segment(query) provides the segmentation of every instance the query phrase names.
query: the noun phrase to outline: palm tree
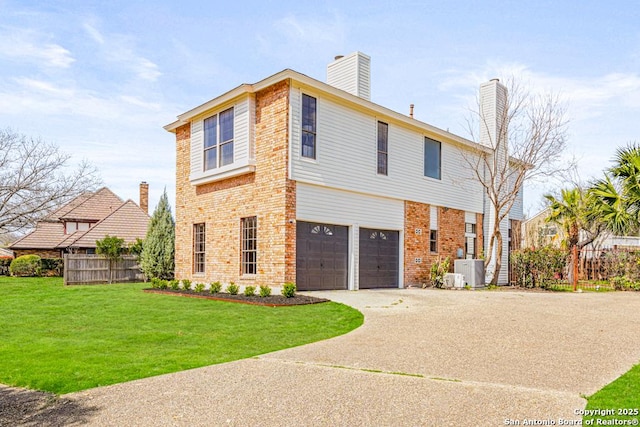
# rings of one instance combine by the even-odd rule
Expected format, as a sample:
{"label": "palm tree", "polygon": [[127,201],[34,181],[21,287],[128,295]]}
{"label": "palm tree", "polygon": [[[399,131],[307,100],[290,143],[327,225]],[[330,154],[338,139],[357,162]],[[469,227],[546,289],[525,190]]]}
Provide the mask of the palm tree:
{"label": "palm tree", "polygon": [[586,191],[578,187],[561,190],[560,198],[550,195],[544,195],[549,202],[550,214],[547,218],[547,222],[554,222],[561,226],[566,236],[564,244],[572,255],[569,264],[569,280],[576,285],[578,279],[574,275],[574,266],[577,266],[580,250],[595,240],[604,230],[604,225],[600,219],[600,215],[591,190]]}
{"label": "palm tree", "polygon": [[640,215],[640,145],[633,143],[626,147],[618,149],[616,153],[614,166],[605,174],[605,178],[598,181],[593,185],[590,191],[594,200],[595,213],[599,215],[606,226],[613,233],[619,235],[634,233],[638,232]]}

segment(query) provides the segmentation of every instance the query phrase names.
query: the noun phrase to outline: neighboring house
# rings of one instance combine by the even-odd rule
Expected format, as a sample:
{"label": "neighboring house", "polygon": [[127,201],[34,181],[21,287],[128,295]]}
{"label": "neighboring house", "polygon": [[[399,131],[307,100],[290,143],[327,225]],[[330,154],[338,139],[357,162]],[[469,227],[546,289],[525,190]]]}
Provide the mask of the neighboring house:
{"label": "neighboring house", "polygon": [[[370,102],[370,57],[357,52],[337,59],[328,66],[328,84],[287,69],[254,84],[244,84],[181,115],[164,129],[176,134],[177,165],[176,200],[176,277],[200,282],[221,281],[247,285],[296,283],[299,290],[405,287],[426,282],[433,262],[446,257],[479,258],[485,250],[489,214],[483,190],[464,162],[461,152],[473,152],[478,148],[492,154],[491,149]],[[496,80],[483,84],[482,103],[499,108],[497,98],[507,90]],[[522,212],[521,197],[502,227],[505,238],[512,223],[519,229]],[[502,283],[507,283],[508,238],[504,239]]]}
{"label": "neighboring house", "polygon": [[[522,222],[522,230],[523,238],[521,244],[521,248],[536,248],[548,245],[560,248],[566,237],[564,231],[560,225],[554,222],[546,222],[550,214],[550,209],[546,208],[527,220]],[[640,236],[617,236],[607,232],[604,232],[594,240],[594,242],[584,247],[588,250],[629,249],[640,249]]]}
{"label": "neighboring house", "polygon": [[14,257],[13,253],[14,252],[9,249],[4,248],[0,248],[0,258],[12,258]]}
{"label": "neighboring house", "polygon": [[124,201],[106,187],[94,192],[87,192],[77,197],[58,209],[43,220],[37,223],[35,230],[13,243],[8,247],[14,251],[16,256],[34,254],[48,258],[62,257],[63,253],[95,253],[96,241],[102,239],[107,235],[123,238],[126,244],[134,243],[137,238],[144,239],[150,218],[147,212],[148,208],[148,184],[143,182],[140,186],[140,207],[130,200]]}

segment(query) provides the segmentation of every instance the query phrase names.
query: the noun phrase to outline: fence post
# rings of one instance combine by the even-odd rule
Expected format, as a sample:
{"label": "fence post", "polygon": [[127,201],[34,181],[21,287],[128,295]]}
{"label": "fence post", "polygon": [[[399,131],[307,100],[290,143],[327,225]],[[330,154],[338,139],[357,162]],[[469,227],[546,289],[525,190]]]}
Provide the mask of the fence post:
{"label": "fence post", "polygon": [[572,279],[573,283],[573,292],[577,291],[578,275],[578,254],[577,245],[572,246],[573,269],[573,275]]}

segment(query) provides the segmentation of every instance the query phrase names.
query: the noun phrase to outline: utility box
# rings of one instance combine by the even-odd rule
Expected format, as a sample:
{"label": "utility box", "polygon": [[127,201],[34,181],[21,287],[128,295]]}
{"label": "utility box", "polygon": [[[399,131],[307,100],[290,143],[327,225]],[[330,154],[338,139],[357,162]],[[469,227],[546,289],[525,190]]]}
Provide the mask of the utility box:
{"label": "utility box", "polygon": [[462,274],[467,285],[472,288],[477,288],[484,287],[485,283],[484,260],[474,259],[462,259],[460,260],[455,260],[454,265],[454,272],[457,274]]}
{"label": "utility box", "polygon": [[444,283],[446,288],[463,288],[465,283],[464,280],[464,276],[461,274],[450,273],[446,273],[444,276]]}

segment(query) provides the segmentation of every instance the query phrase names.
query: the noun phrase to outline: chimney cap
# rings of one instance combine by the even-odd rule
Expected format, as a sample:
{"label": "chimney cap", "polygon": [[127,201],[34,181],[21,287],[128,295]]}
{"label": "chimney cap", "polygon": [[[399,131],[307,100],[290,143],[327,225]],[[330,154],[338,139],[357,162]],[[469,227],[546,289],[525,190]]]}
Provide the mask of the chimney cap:
{"label": "chimney cap", "polygon": [[498,82],[500,81],[499,78],[494,78],[490,79],[490,81],[494,82],[492,81]]}
{"label": "chimney cap", "polygon": [[334,60],[338,60],[343,58],[345,56],[343,55],[336,55],[334,58]]}

